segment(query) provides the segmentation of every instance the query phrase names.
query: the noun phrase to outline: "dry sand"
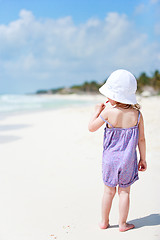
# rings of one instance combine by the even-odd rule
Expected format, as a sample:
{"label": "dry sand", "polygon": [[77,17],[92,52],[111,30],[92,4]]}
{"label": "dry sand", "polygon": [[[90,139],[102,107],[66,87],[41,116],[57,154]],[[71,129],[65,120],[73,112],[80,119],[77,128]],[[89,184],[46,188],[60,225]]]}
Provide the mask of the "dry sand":
{"label": "dry sand", "polygon": [[144,117],[147,146],[147,154],[148,170],[144,173],[139,174],[140,180],[133,184],[131,191],[131,205],[128,220],[135,224],[136,228],[124,233],[120,233],[118,229],[118,194],[114,199],[110,217],[111,228],[104,230],[99,229],[98,225],[101,215],[101,200],[103,192],[103,184],[101,176],[101,164],[103,133],[103,127],[94,133],[87,132],[88,122],[95,106],[74,107],[74,108],[22,114],[4,117],[0,119],[0,155],[1,159],[0,176],[0,240],[50,240],[54,239],[65,240],[83,240],[129,239],[159,240],[160,238],[160,168],[160,132],[159,128],[160,114],[160,97],[151,97],[147,98],[139,99]]}

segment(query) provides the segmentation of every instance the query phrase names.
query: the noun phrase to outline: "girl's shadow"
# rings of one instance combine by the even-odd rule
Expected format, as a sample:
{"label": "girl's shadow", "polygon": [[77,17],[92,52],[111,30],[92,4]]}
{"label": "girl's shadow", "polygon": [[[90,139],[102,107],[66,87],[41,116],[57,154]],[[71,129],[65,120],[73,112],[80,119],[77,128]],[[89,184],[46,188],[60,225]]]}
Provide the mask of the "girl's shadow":
{"label": "girl's shadow", "polygon": [[153,226],[160,225],[160,214],[153,214],[137,219],[135,219],[128,222],[130,222],[135,225],[136,228],[140,228],[146,226]]}
{"label": "girl's shadow", "polygon": [[[140,228],[146,226],[155,226],[160,225],[160,214],[153,214],[140,218],[128,221],[130,222],[128,223],[131,223],[135,225],[135,228]],[[118,225],[111,225],[110,228],[114,228],[119,226]]]}

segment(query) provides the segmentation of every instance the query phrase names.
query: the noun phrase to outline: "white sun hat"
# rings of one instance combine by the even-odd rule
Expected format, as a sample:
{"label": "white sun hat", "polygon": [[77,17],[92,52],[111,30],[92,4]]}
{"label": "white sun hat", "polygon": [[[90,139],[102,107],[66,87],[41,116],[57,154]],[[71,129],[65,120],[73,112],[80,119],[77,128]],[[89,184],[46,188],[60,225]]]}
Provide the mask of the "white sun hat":
{"label": "white sun hat", "polygon": [[136,79],[129,71],[121,69],[114,71],[109,77],[104,85],[99,89],[100,93],[109,98],[115,101],[126,104],[136,104],[137,102],[135,92],[136,94],[137,87],[137,83]]}

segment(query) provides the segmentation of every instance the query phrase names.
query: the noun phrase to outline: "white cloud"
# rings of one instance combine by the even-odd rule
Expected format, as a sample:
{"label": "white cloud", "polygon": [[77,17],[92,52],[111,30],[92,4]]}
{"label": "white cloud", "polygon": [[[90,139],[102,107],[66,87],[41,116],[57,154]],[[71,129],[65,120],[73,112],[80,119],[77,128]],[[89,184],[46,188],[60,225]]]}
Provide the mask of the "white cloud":
{"label": "white cloud", "polygon": [[22,10],[20,13],[19,19],[7,25],[0,25],[0,49],[1,87],[7,88],[8,80],[16,91],[34,91],[40,88],[49,88],[83,82],[83,81],[97,79],[95,80],[103,81],[109,73],[117,68],[125,68],[131,70],[134,74],[138,74],[142,71],[153,71],[160,66],[160,61],[158,53],[160,52],[160,43],[149,43],[147,35],[138,32],[133,22],[130,21],[125,14],[121,15],[115,12],[109,13],[103,21],[98,19],[92,18],[80,25],[75,25],[71,17],[67,17],[58,19],[35,19],[34,15],[30,11]]}
{"label": "white cloud", "polygon": [[156,4],[160,1],[158,0],[150,0],[150,3],[152,4]]}
{"label": "white cloud", "polygon": [[155,32],[156,35],[160,35],[160,22],[158,22],[156,23],[154,28]]}
{"label": "white cloud", "polygon": [[145,5],[143,3],[139,4],[137,7],[136,5],[135,14],[139,14],[143,13],[145,9]]}

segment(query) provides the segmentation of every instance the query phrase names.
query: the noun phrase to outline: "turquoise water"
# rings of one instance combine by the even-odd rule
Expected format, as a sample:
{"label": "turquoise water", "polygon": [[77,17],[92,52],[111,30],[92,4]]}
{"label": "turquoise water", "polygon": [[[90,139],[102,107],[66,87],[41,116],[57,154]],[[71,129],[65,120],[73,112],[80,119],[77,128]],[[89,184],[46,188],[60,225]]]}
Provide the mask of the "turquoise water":
{"label": "turquoise water", "polygon": [[15,113],[31,111],[42,110],[53,109],[57,109],[67,107],[77,106],[90,104],[93,103],[91,100],[88,100],[82,97],[82,99],[70,96],[55,96],[57,95],[50,96],[30,95],[0,95],[0,112],[1,114],[6,113]]}

